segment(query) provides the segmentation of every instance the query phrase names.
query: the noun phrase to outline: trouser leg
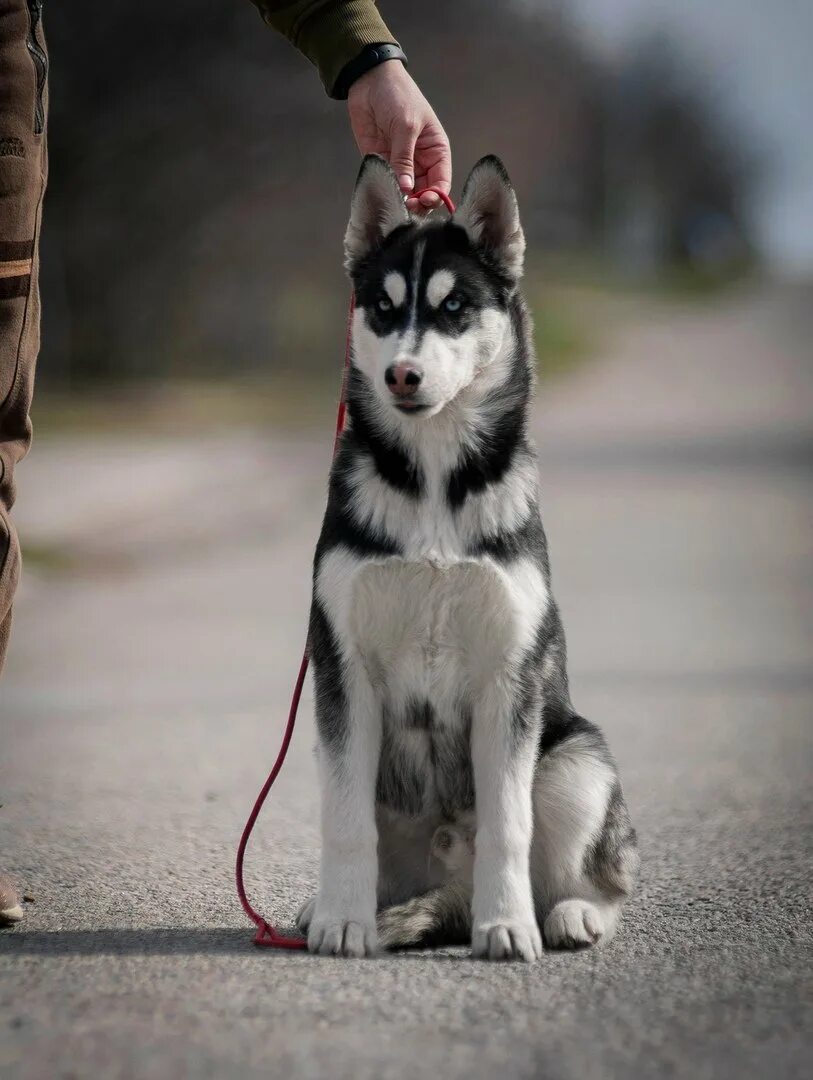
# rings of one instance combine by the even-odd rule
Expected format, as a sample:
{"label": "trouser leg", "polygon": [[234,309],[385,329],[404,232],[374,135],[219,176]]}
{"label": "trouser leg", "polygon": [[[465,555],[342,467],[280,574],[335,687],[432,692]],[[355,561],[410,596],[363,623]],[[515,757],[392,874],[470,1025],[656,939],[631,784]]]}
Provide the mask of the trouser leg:
{"label": "trouser leg", "polygon": [[19,580],[21,565],[19,543],[9,514],[15,498],[15,466],[26,454],[32,437],[29,414],[40,335],[39,260],[38,255],[42,202],[47,176],[46,122],[47,112],[47,54],[41,16],[42,0],[0,0],[0,670],[5,659],[11,624],[13,598]]}

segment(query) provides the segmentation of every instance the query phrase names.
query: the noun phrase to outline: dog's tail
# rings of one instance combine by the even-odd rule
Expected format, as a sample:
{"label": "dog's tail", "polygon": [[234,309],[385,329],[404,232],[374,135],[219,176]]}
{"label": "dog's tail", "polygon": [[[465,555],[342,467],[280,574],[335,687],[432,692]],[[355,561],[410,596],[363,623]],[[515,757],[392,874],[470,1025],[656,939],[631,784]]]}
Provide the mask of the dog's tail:
{"label": "dog's tail", "polygon": [[423,947],[469,943],[471,939],[471,887],[462,881],[452,881],[403,903],[380,911],[377,921],[379,945],[383,948],[392,949],[412,947]]}

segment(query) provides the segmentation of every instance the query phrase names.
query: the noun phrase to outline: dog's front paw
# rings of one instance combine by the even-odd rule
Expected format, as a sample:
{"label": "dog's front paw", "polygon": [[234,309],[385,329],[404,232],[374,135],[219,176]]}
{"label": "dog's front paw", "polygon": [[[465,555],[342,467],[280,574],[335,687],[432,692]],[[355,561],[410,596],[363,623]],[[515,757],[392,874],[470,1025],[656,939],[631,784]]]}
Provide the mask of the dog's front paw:
{"label": "dog's front paw", "polygon": [[576,899],[569,899],[558,902],[545,919],[544,928],[545,940],[549,947],[575,949],[593,945],[605,935],[605,922],[601,910],[595,905],[587,901]]}
{"label": "dog's front paw", "polygon": [[483,958],[491,960],[519,960],[530,962],[540,958],[542,954],[542,940],[536,921],[513,920],[503,922],[498,922],[475,925],[472,936],[472,955],[476,958]]}
{"label": "dog's front paw", "polygon": [[374,918],[369,921],[347,919],[327,913],[319,913],[317,904],[310,914],[308,933],[308,948],[310,952],[326,956],[340,956],[360,958],[375,955],[378,949],[376,924]]}

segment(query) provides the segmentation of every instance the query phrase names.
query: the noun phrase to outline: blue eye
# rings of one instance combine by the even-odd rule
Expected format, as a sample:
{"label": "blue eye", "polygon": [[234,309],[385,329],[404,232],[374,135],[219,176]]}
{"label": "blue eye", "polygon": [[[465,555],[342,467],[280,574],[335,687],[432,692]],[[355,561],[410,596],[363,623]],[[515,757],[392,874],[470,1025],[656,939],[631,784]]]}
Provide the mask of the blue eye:
{"label": "blue eye", "polygon": [[458,297],[450,296],[445,300],[443,305],[445,310],[450,313],[456,313],[462,308],[462,302]]}
{"label": "blue eye", "polygon": [[392,308],[392,303],[390,299],[385,296],[381,296],[377,301],[377,306],[380,312],[389,312]]}

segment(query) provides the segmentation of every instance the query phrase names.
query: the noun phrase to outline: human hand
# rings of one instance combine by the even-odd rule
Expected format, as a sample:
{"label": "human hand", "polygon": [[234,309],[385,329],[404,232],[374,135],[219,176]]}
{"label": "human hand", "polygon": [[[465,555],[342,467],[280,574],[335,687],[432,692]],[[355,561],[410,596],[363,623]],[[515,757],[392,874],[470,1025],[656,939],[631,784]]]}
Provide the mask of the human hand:
{"label": "human hand", "polygon": [[[451,184],[451,155],[448,139],[438,119],[416,84],[399,60],[389,60],[369,70],[351,85],[348,96],[348,106],[352,130],[361,154],[375,153],[385,158],[393,168],[405,195],[428,186],[438,187],[448,194]],[[406,203],[408,210],[431,209],[441,203],[436,193],[426,193],[418,199],[408,197]]]}

